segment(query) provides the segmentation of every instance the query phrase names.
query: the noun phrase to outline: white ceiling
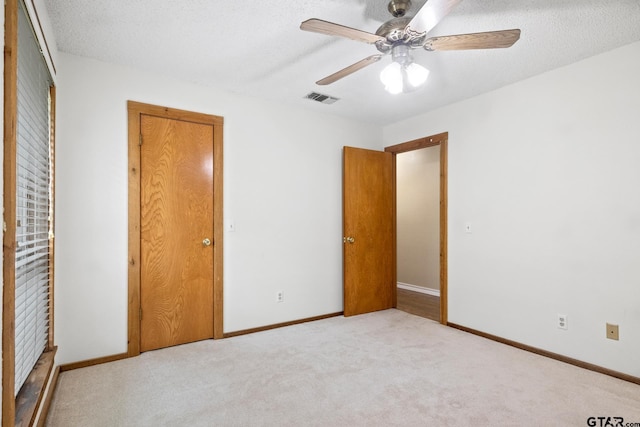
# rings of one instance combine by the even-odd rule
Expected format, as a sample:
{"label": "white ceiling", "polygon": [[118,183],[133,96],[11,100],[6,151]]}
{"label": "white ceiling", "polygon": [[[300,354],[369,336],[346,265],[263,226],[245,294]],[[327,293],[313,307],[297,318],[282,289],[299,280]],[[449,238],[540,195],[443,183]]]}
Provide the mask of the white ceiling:
{"label": "white ceiling", "polygon": [[[377,52],[374,46],[345,39],[301,31],[298,27],[302,21],[313,17],[372,32],[392,16],[386,10],[388,0],[120,0],[98,1],[76,0],[45,0],[59,49],[64,52],[130,66],[237,93],[267,99],[383,125],[488,91],[623,45],[640,40],[640,0],[463,0],[429,35],[443,35],[517,28],[522,30],[521,39],[512,48],[474,51],[429,52],[422,50],[413,51],[415,61],[431,70],[427,86],[411,94],[390,95],[386,93],[377,75],[390,59],[388,55],[377,63],[328,86],[317,86],[314,82],[342,68]],[[319,104],[303,98],[311,90],[340,98],[334,105]],[[408,15],[412,16],[426,1],[415,0]]]}

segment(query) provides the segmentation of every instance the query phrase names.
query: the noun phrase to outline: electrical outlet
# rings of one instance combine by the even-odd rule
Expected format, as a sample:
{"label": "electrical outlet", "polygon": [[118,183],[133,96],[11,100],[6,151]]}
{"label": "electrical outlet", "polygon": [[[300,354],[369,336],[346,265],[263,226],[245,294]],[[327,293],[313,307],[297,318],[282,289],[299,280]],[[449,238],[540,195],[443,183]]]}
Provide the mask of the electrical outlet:
{"label": "electrical outlet", "polygon": [[606,330],[607,338],[610,339],[615,340],[619,340],[619,326],[617,325],[607,323],[606,326]]}
{"label": "electrical outlet", "polygon": [[564,314],[558,314],[557,321],[557,327],[560,329],[568,330],[568,316]]}
{"label": "electrical outlet", "polygon": [[283,292],[282,290],[277,292],[276,301],[279,303],[284,302],[284,290]]}

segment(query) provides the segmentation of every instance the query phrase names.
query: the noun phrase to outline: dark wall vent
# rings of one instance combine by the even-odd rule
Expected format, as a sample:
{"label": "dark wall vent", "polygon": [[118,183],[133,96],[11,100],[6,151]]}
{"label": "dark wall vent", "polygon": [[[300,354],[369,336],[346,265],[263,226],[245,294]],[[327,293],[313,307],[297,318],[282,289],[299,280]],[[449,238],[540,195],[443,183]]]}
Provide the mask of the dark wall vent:
{"label": "dark wall vent", "polygon": [[308,99],[309,99],[326,104],[332,104],[339,100],[338,98],[332,97],[331,96],[318,93],[314,92],[311,92],[304,97]]}

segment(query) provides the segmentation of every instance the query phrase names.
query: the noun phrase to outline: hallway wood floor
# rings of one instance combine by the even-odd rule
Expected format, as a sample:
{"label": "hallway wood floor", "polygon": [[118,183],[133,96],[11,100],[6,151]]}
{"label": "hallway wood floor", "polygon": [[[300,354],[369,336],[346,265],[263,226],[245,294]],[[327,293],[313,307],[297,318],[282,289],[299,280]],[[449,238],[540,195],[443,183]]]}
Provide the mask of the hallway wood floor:
{"label": "hallway wood floor", "polygon": [[397,291],[397,309],[438,322],[440,321],[440,298],[438,297],[421,293],[398,288]]}

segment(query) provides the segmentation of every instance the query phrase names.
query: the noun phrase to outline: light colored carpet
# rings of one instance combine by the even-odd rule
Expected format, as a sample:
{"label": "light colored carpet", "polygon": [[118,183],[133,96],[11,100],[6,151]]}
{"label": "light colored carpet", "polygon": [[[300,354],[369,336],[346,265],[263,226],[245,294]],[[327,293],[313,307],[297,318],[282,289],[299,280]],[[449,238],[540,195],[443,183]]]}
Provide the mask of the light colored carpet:
{"label": "light colored carpet", "polygon": [[543,426],[587,426],[588,417],[611,416],[624,417],[625,422],[640,422],[640,386],[582,369],[471,335],[396,309],[348,318],[339,317],[222,340],[211,340],[145,353],[139,357],[62,373],[47,421],[48,426],[412,426]]}

